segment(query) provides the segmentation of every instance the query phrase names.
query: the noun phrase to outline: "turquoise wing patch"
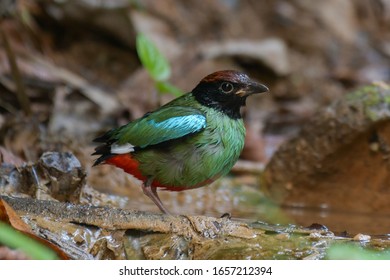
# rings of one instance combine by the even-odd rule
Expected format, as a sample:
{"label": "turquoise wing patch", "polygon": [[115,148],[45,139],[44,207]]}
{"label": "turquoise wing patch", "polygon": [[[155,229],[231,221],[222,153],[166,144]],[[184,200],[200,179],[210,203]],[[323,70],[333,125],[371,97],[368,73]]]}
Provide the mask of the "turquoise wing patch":
{"label": "turquoise wing patch", "polygon": [[183,137],[187,135],[202,131],[206,126],[206,116],[200,111],[194,108],[175,106],[170,107],[165,107],[146,115],[142,118],[128,124],[120,128],[117,135],[118,143],[120,144],[129,143],[136,147],[144,148],[148,146],[158,144]]}

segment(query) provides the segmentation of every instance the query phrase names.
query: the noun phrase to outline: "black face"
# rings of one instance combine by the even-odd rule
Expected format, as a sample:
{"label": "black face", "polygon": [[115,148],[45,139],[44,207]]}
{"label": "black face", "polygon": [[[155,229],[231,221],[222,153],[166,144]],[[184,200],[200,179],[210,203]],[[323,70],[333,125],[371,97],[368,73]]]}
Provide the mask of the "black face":
{"label": "black face", "polygon": [[241,106],[245,106],[246,98],[252,94],[268,91],[268,88],[261,84],[252,81],[246,74],[237,71],[227,70],[213,73],[204,78],[195,88],[192,92],[194,95],[197,101],[204,105],[222,112],[234,119],[241,118],[240,109]]}

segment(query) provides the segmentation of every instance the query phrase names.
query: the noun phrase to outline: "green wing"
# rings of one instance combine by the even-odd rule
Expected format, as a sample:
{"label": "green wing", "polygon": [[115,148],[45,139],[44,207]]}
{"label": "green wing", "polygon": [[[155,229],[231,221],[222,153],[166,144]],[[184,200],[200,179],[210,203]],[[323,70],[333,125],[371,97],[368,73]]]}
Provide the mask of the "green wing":
{"label": "green wing", "polygon": [[129,143],[136,147],[144,148],[148,146],[158,144],[167,141],[180,138],[184,136],[202,131],[206,126],[206,116],[200,111],[191,107],[173,106],[163,107],[158,110],[153,112],[118,129],[114,135],[119,145]]}

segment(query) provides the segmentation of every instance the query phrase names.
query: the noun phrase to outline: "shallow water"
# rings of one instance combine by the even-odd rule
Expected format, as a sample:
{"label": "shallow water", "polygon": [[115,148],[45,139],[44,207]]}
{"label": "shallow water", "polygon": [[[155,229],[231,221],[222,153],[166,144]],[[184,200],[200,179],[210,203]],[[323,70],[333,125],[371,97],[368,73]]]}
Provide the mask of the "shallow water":
{"label": "shallow water", "polygon": [[[358,233],[373,235],[383,235],[386,239],[390,232],[390,216],[379,213],[359,213],[347,211],[333,211],[329,209],[313,209],[302,205],[298,207],[280,207],[273,204],[262,192],[250,185],[241,185],[232,187],[228,185],[238,183],[230,178],[226,178],[209,187],[178,193],[166,194],[167,204],[173,201],[173,205],[169,206],[174,208],[176,213],[184,211],[181,204],[186,204],[185,209],[186,213],[198,215],[207,215],[219,217],[224,213],[230,213],[234,219],[241,219],[247,221],[262,221],[273,224],[294,224],[302,226],[309,226],[313,224],[319,224],[323,225],[336,234],[352,236]],[[179,203],[180,199],[184,202]]]}

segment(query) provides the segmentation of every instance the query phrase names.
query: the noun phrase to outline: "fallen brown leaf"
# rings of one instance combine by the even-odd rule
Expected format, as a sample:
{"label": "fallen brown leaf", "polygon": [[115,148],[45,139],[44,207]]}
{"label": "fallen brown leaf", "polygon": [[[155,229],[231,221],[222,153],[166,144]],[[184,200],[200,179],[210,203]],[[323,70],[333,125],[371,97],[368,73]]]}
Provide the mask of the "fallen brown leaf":
{"label": "fallen brown leaf", "polygon": [[0,220],[1,220],[9,224],[14,228],[19,231],[25,234],[44,245],[50,248],[55,251],[59,258],[65,260],[70,259],[63,251],[53,244],[42,238],[37,236],[27,224],[23,222],[20,217],[9,204],[2,199],[0,199]]}
{"label": "fallen brown leaf", "polygon": [[26,233],[33,234],[33,233],[30,227],[21,220],[21,219],[16,213],[10,205],[2,199],[0,199],[0,218],[1,220],[6,222],[16,229],[22,232]]}

